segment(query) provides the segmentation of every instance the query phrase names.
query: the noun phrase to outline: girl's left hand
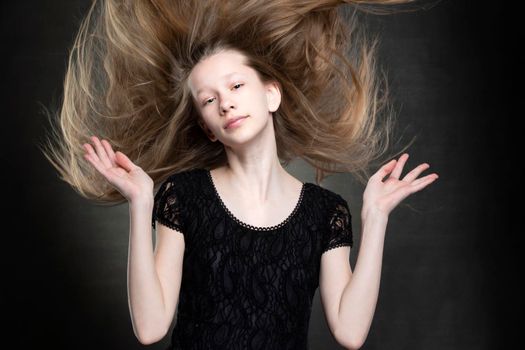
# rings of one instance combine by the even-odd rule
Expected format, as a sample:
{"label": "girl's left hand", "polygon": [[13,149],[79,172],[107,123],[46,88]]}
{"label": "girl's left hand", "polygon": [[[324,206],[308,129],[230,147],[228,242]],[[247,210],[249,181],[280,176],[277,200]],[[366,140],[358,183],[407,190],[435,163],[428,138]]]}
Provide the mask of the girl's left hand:
{"label": "girl's left hand", "polygon": [[[364,192],[363,199],[362,218],[364,218],[369,211],[378,212],[387,216],[402,200],[411,194],[421,190],[433,182],[439,176],[435,173],[416,179],[422,172],[430,167],[428,163],[421,164],[408,173],[402,180],[398,180],[408,157],[408,152],[400,156],[399,161],[394,159],[382,166],[375,174],[370,177]],[[387,174],[391,174],[384,182],[383,179]]]}

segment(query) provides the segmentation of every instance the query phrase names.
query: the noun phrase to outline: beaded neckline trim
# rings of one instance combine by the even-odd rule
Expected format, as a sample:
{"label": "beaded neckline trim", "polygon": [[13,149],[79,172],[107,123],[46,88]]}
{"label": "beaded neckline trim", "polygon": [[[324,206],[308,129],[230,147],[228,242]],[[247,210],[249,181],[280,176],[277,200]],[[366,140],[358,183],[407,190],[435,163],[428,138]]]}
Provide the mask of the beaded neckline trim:
{"label": "beaded neckline trim", "polygon": [[284,221],[276,225],[263,227],[250,225],[240,220],[236,217],[233,214],[226,206],[219,194],[212,178],[210,170],[205,169],[209,180],[213,188],[214,193],[220,204],[226,212],[230,218],[236,222],[240,225],[246,228],[257,231],[270,231],[278,229],[282,227],[289,222],[296,213],[302,204],[306,185],[304,181],[302,184],[299,199],[296,204],[293,210]]}

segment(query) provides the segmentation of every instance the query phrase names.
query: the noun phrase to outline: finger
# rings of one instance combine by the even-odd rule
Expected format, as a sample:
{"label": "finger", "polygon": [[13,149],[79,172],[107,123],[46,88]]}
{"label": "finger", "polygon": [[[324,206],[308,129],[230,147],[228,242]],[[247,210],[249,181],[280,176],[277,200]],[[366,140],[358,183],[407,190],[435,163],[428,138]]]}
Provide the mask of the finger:
{"label": "finger", "polygon": [[117,163],[127,171],[129,172],[130,171],[136,167],[136,165],[123,153],[119,151],[117,151],[116,154],[115,153]]}
{"label": "finger", "polygon": [[429,168],[431,166],[427,163],[422,163],[424,164],[421,164],[408,173],[402,180],[402,181],[409,182],[409,183],[413,181],[425,170]]}
{"label": "finger", "polygon": [[408,153],[404,153],[404,154],[400,156],[399,160],[396,165],[390,176],[392,178],[399,179],[399,177],[408,158]]}
{"label": "finger", "polygon": [[391,172],[394,167],[396,163],[396,159],[392,159],[392,160],[382,166],[372,177],[374,178],[378,178],[381,180],[387,175]]}
{"label": "finger", "polygon": [[95,169],[105,177],[107,178],[108,177],[106,171],[106,169],[98,159],[95,160],[94,157],[95,153],[88,153],[90,154],[85,154],[84,157],[87,160],[95,167]]}
{"label": "finger", "polygon": [[101,143],[104,148],[105,149],[109,159],[111,161],[112,165],[114,165],[116,161],[115,156],[115,154],[112,148],[110,143],[106,140],[102,139],[104,140],[101,140]]}
{"label": "finger", "polygon": [[100,162],[100,160],[98,156],[93,148],[91,144],[87,143],[85,144],[84,145],[85,150],[86,148],[87,153],[90,157],[92,161]]}
{"label": "finger", "polygon": [[100,141],[96,136],[92,136],[91,138],[95,146],[96,151],[102,164],[108,168],[112,167],[112,165],[110,161],[104,148],[100,142]]}
{"label": "finger", "polygon": [[438,178],[438,174],[431,174],[416,180],[412,182],[411,187],[410,185],[411,192],[415,192],[419,191],[434,181]]}

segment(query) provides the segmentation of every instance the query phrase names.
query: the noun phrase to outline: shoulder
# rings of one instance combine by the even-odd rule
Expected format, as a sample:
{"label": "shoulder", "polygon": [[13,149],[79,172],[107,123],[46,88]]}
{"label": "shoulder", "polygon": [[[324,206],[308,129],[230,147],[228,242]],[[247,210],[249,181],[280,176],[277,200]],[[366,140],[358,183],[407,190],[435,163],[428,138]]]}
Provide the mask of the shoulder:
{"label": "shoulder", "polygon": [[315,215],[317,217],[324,223],[338,213],[342,211],[350,213],[347,201],[339,194],[334,191],[316,184],[308,182],[305,187],[305,201],[307,202],[305,206],[311,215]]}
{"label": "shoulder", "polygon": [[187,180],[198,177],[198,176],[203,174],[206,170],[202,168],[193,168],[195,169],[191,169],[179,171],[171,174],[166,178],[165,182],[170,181],[183,180]]}
{"label": "shoulder", "polygon": [[180,194],[190,191],[196,187],[200,186],[199,183],[202,179],[203,175],[205,175],[205,170],[201,168],[195,168],[193,169],[185,170],[173,173],[169,175],[163,180],[161,180],[157,188],[157,196],[163,193],[168,192],[176,192]]}
{"label": "shoulder", "polygon": [[331,207],[335,204],[347,203],[345,199],[339,194],[327,188],[321,186],[314,183],[307,183],[307,189],[310,193],[311,197],[322,204],[322,205]]}

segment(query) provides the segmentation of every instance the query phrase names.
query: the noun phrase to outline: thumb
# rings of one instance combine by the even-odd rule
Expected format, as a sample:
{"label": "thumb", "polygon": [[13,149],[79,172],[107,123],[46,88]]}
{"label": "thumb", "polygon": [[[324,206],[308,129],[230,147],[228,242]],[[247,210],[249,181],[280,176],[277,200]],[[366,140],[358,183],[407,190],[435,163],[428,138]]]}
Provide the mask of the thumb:
{"label": "thumb", "polygon": [[123,153],[119,151],[118,150],[115,154],[116,160],[118,164],[122,166],[125,170],[129,172],[130,171],[137,166]]}

